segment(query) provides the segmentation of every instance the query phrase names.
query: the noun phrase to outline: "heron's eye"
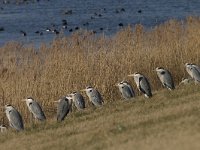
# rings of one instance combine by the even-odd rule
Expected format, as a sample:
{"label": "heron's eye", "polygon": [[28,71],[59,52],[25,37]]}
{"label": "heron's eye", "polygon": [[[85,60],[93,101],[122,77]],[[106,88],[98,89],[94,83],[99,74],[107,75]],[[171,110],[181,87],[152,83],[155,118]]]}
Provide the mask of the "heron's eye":
{"label": "heron's eye", "polygon": [[92,90],[89,90],[89,92],[92,92]]}
{"label": "heron's eye", "polygon": [[164,75],[165,73],[165,71],[162,71],[161,74]]}
{"label": "heron's eye", "polygon": [[33,104],[31,103],[33,102],[29,103],[29,106]]}
{"label": "heron's eye", "polygon": [[123,86],[122,88],[124,88]]}

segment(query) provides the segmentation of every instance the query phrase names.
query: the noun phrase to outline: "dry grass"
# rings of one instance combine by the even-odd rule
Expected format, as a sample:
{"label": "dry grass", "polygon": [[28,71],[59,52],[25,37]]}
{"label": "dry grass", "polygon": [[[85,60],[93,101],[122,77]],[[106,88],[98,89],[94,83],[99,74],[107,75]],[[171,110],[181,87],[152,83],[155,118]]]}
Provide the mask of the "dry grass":
{"label": "dry grass", "polygon": [[186,87],[180,87],[174,91],[170,92],[166,90],[159,90],[148,102],[143,96],[139,96],[136,101],[115,101],[106,105],[102,108],[95,109],[95,111],[88,107],[84,112],[75,112],[69,115],[69,116],[63,123],[57,123],[53,120],[48,121],[46,124],[39,123],[35,128],[26,127],[26,131],[20,133],[8,132],[4,134],[0,134],[0,140],[1,150],[14,150],[18,149],[23,150],[32,150],[36,149],[40,150],[52,150],[56,149],[60,150],[69,149],[77,150],[82,149],[94,150],[107,149],[119,150],[124,149],[136,149],[141,150],[145,149],[152,150],[158,149],[169,150],[167,149],[186,150],[190,149],[197,150],[200,148],[199,139],[200,123],[199,119],[200,111],[200,103],[199,99],[200,95],[199,91],[200,87],[199,85],[189,85]]}
{"label": "dry grass", "polygon": [[106,103],[116,101],[120,98],[120,96],[117,88],[112,85],[124,79],[131,81],[134,86],[133,79],[126,78],[129,73],[140,72],[144,74],[149,78],[154,92],[162,87],[153,69],[159,66],[165,67],[171,71],[177,85],[182,77],[187,76],[184,66],[185,61],[200,64],[199,56],[200,52],[200,18],[189,17],[184,21],[171,20],[150,30],[146,30],[142,25],[136,25],[134,29],[129,27],[117,33],[114,37],[110,38],[103,36],[97,37],[87,32],[81,31],[69,37],[61,37],[53,41],[50,46],[43,44],[38,50],[31,46],[25,46],[18,43],[10,42],[0,49],[0,85],[1,89],[0,94],[2,98],[1,104],[2,106],[6,103],[10,103],[16,107],[22,114],[25,120],[27,119],[28,111],[24,103],[21,103],[21,99],[26,97],[31,96],[38,100],[44,106],[46,115],[50,118],[55,111],[55,107],[52,101],[56,100],[62,96],[74,91],[82,89],[88,85],[95,86],[101,92]]}

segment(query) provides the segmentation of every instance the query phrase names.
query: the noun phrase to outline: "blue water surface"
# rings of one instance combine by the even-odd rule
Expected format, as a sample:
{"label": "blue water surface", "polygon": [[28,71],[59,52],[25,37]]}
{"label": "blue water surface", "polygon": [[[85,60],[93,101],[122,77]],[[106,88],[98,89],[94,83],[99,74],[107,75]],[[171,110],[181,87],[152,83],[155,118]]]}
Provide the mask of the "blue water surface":
{"label": "blue water surface", "polygon": [[[161,23],[171,18],[184,19],[188,16],[200,16],[200,0],[38,0],[34,0],[17,4],[14,0],[6,1],[2,0],[0,3],[0,28],[3,28],[3,31],[0,31],[0,47],[9,41],[18,41],[27,44],[33,43],[34,45],[39,46],[41,42],[49,42],[57,36],[55,33],[45,31],[48,28],[62,32],[66,35],[70,35],[71,34],[70,30],[75,31],[75,27],[78,31],[79,28],[95,31],[97,34],[100,33],[111,36],[123,27],[129,25],[134,25],[140,23],[149,28]],[[67,20],[67,29],[63,29],[63,20]],[[26,32],[27,36],[23,36],[21,31]],[[37,31],[40,33],[35,33]]]}

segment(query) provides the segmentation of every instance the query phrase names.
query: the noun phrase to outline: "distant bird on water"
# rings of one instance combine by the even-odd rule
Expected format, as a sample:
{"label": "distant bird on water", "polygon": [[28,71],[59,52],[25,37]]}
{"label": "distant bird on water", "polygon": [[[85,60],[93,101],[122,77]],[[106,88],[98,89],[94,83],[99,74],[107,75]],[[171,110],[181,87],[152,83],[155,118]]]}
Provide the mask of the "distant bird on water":
{"label": "distant bird on water", "polygon": [[63,121],[70,111],[72,111],[72,98],[67,96],[66,98],[66,96],[62,98],[57,101],[54,102],[58,102],[57,111],[57,121],[59,122]]}
{"label": "distant bird on water", "polygon": [[26,32],[21,30],[20,32],[23,36],[27,36],[27,33]]}
{"label": "distant bird on water", "polygon": [[186,70],[191,77],[191,78],[195,80],[196,84],[198,82],[200,82],[200,67],[195,64],[187,63],[185,64]]}
{"label": "distant bird on water", "polygon": [[78,92],[74,92],[70,94],[69,94],[72,98],[73,101],[75,105],[78,110],[82,110],[85,109],[85,101],[82,95]]}
{"label": "distant bird on water", "polygon": [[135,73],[127,76],[133,77],[138,89],[139,89],[140,93],[141,91],[145,96],[145,97],[149,98],[153,96],[152,95],[150,84],[147,78],[143,75],[139,73]]}
{"label": "distant bird on water", "polygon": [[157,67],[156,70],[157,75],[161,82],[163,86],[170,90],[174,90],[175,88],[175,87],[172,75],[171,74],[169,71],[161,67]]}
{"label": "distant bird on water", "polygon": [[25,101],[28,108],[31,113],[33,114],[34,118],[35,118],[41,121],[45,121],[46,119],[46,117],[41,107],[38,102],[37,102],[31,97],[27,97],[29,98],[23,100],[21,101]]}
{"label": "distant bird on water", "polygon": [[24,126],[21,114],[12,106],[8,104],[6,106],[5,104],[5,109],[6,117],[8,118],[10,127],[14,128],[15,129],[18,131],[20,131],[24,130]]}
{"label": "distant bird on water", "polygon": [[87,96],[88,96],[90,101],[91,101],[93,105],[99,107],[97,106],[102,106],[103,102],[103,100],[101,94],[98,92],[99,91],[94,88],[90,86],[87,86],[89,87],[85,87],[87,88],[80,91],[85,91]]}
{"label": "distant bird on water", "polygon": [[121,94],[124,99],[128,100],[136,96],[135,95],[135,94],[133,89],[131,85],[126,81],[123,81],[115,85],[118,87]]}

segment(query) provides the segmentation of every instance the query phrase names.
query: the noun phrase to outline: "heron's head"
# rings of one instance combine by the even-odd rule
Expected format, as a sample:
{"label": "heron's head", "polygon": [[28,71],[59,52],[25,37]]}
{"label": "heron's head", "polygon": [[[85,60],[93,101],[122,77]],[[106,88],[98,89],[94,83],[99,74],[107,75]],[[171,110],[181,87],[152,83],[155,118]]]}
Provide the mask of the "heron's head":
{"label": "heron's head", "polygon": [[126,85],[130,84],[129,83],[128,81],[123,80],[122,83]]}
{"label": "heron's head", "polygon": [[21,100],[27,102],[29,103],[34,101],[35,100],[31,97],[28,97],[28,98]]}
{"label": "heron's head", "polygon": [[85,91],[86,93],[90,93],[95,89],[93,87],[89,86],[87,86],[86,89],[81,90],[81,91]]}
{"label": "heron's head", "polygon": [[115,86],[120,87],[124,86],[123,85],[123,80],[122,82],[115,84]]}
{"label": "heron's head", "polygon": [[72,93],[68,95],[72,97],[73,97],[78,93],[76,92],[72,92]]}
{"label": "heron's head", "polygon": [[6,104],[5,106],[5,110],[12,110],[13,108],[13,106],[9,104]]}
{"label": "heron's head", "polygon": [[138,72],[137,72],[133,74],[133,77],[140,77],[142,74]]}
{"label": "heron's head", "polygon": [[185,63],[185,67],[187,67],[193,64],[189,63]]}
{"label": "heron's head", "polygon": [[166,70],[162,67],[157,67],[155,71],[157,72],[161,72]]}
{"label": "heron's head", "polygon": [[156,71],[158,70],[165,69],[163,67],[156,67]]}
{"label": "heron's head", "polygon": [[65,97],[67,101],[68,101],[70,105],[72,104],[73,100],[71,96],[67,96]]}

